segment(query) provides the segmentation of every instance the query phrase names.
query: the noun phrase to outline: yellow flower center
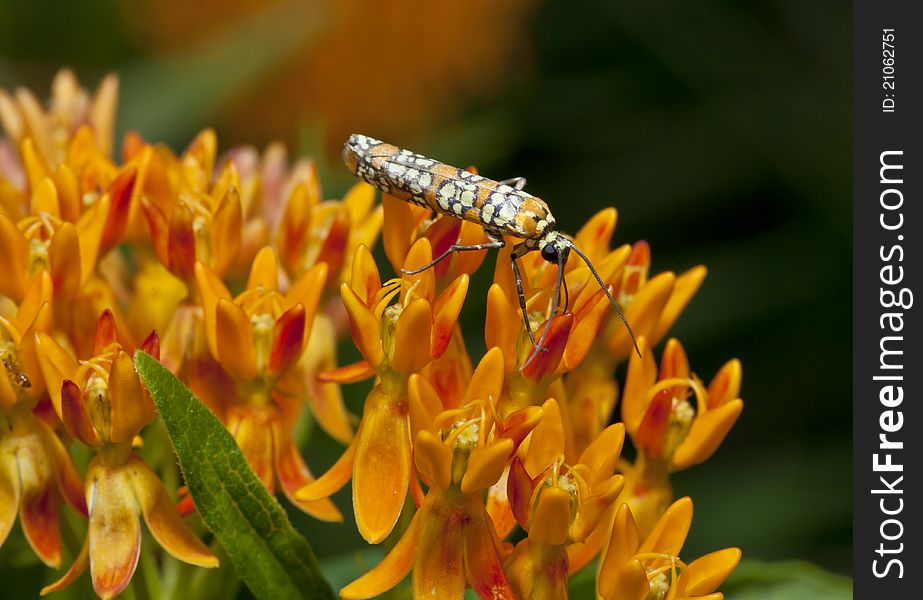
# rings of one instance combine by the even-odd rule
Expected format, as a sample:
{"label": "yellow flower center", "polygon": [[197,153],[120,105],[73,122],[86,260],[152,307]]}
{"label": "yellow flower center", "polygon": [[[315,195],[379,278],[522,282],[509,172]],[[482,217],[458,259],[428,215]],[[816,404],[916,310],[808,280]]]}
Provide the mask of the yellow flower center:
{"label": "yellow flower center", "polygon": [[398,319],[404,307],[402,304],[395,304],[386,307],[382,313],[381,328],[381,333],[382,347],[389,363],[393,357],[395,349],[396,329]]}
{"label": "yellow flower center", "polygon": [[444,441],[453,448],[453,453],[451,469],[451,480],[453,485],[459,485],[466,474],[469,457],[472,451],[480,445],[481,416],[472,419],[455,421],[443,434]]}

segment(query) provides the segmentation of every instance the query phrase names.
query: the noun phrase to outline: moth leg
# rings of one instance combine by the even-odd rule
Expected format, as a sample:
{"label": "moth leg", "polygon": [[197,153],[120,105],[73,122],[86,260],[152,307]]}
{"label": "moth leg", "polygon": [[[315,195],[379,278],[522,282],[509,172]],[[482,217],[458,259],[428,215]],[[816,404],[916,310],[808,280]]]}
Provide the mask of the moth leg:
{"label": "moth leg", "polygon": [[525,177],[514,177],[499,181],[500,184],[513,186],[516,190],[520,191],[523,190],[526,185],[527,181]]}
{"label": "moth leg", "polygon": [[502,237],[491,232],[485,232],[490,241],[486,243],[468,245],[454,244],[447,249],[437,257],[425,265],[416,269],[410,270],[401,269],[401,272],[406,275],[414,275],[433,267],[456,252],[498,249],[505,246],[505,242]]}

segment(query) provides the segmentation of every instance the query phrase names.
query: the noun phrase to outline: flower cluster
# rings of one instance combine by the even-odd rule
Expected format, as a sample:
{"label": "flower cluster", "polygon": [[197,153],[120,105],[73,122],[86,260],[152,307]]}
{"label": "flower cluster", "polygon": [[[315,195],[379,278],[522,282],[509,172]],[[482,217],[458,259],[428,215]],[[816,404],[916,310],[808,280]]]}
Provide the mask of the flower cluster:
{"label": "flower cluster", "polygon": [[[223,422],[262,484],[314,518],[339,522],[345,518],[329,497],[351,482],[355,527],[371,545],[392,539],[391,550],[377,566],[339,591],[344,598],[375,598],[411,573],[414,597],[461,598],[469,586],[482,598],[564,598],[569,576],[598,560],[597,593],[602,598],[721,598],[716,590],[738,563],[739,549],[722,550],[687,563],[678,557],[693,517],[691,499],[674,500],[669,473],[703,462],[715,452],[741,412],[741,363],[729,361],[707,385],[694,374],[681,343],[670,338],[654,360],[655,349],[704,280],[705,268],[650,276],[651,250],[644,241],[611,249],[617,217],[615,209],[601,210],[573,236],[607,287],[602,290],[588,266],[570,260],[563,275],[568,297],[558,314],[548,315],[558,272],[534,252],[520,259],[526,305],[521,310],[506,248],[498,254],[486,298],[469,294],[469,279],[483,266],[485,251],[459,253],[429,269],[410,275],[452,245],[485,242],[482,228],[385,195],[377,205],[373,188],[359,182],[340,200],[325,200],[316,169],[306,159],[290,165],[283,148],[235,148],[219,156],[216,134],[205,129],[179,154],[128,132],[118,159],[112,157],[117,80],[109,76],[92,96],[66,70],[56,78],[47,110],[29,91],[0,92],[0,120],[6,132],[0,169],[0,544],[17,521],[38,557],[51,568],[60,567],[63,546],[58,528],[63,503],[88,519],[85,541],[69,570],[45,592],[68,586],[88,566],[97,595],[112,598],[129,586],[139,561],[143,520],[162,550],[192,565],[215,567],[219,560],[183,518],[195,511],[195,499],[182,488],[172,491],[140,450],[155,418],[154,407],[129,358],[137,347],[160,359]],[[346,449],[329,470],[315,479],[294,435],[304,411]],[[463,309],[483,316],[485,355],[472,357],[458,321]],[[342,386],[373,379],[359,419],[349,413],[342,399]],[[348,335],[361,354],[361,361],[339,367],[336,343]],[[618,299],[638,338],[638,348],[611,309],[606,292]],[[389,279],[371,252],[380,233],[393,276]],[[527,333],[547,327],[544,347],[536,353]],[[81,474],[72,457],[81,445],[91,458]],[[626,436],[634,450],[632,462],[621,457]],[[615,373],[626,362],[628,375],[620,386]],[[612,421],[620,400],[621,422]]]}

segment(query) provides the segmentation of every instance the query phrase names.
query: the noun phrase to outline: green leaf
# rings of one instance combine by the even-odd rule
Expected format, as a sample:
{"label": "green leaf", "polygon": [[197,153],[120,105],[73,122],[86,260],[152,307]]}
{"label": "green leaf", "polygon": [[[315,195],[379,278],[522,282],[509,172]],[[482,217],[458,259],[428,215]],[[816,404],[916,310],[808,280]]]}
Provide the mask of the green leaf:
{"label": "green leaf", "polygon": [[848,600],[853,597],[851,580],[847,577],[830,573],[808,562],[796,561],[771,563],[754,560],[744,560],[738,567],[729,579],[720,589],[729,598],[736,600]]}
{"label": "green leaf", "polygon": [[142,380],[149,390],[172,441],[180,467],[203,521],[224,546],[241,579],[258,598],[333,598],[333,592],[321,574],[314,554],[306,540],[295,531],[282,507],[267,491],[250,468],[235,442],[221,423],[172,373],[145,352],[136,351],[135,366]]}

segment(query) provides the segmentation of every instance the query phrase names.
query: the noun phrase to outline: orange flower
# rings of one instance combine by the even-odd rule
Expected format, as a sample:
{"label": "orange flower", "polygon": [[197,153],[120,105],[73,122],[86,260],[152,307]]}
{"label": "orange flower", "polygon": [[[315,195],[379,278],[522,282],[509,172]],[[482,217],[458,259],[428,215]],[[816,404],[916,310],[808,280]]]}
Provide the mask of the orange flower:
{"label": "orange flower", "polygon": [[692,501],[687,497],[679,499],[664,513],[648,536],[642,542],[630,508],[623,503],[617,512],[606,554],[600,566],[597,582],[597,593],[605,600],[647,600],[651,599],[676,600],[723,600],[723,595],[715,591],[736,567],[742,555],[738,548],[729,548],[708,554],[688,564],[678,558],[691,524],[693,508]]}
{"label": "orange flower", "polygon": [[647,460],[660,460],[668,462],[670,470],[680,470],[704,461],[712,455],[733,425],[742,410],[743,403],[738,397],[742,375],[740,362],[736,359],[727,362],[718,372],[706,388],[690,370],[689,363],[681,344],[674,338],[667,342],[662,356],[660,370],[658,374],[652,353],[645,340],[641,345],[642,356],[633,356],[629,363],[622,406],[622,418],[637,447]]}
{"label": "orange flower", "polygon": [[[377,374],[379,381],[367,396],[359,430],[347,450],[327,473],[298,493],[299,498],[310,500],[329,497],[353,478],[353,504],[359,533],[370,543],[379,543],[389,534],[401,513],[411,476],[411,444],[407,400],[407,379],[446,350],[467,291],[468,277],[461,275],[436,298],[434,293],[435,281],[431,270],[393,280],[392,285],[382,286],[378,270],[366,246],[360,246],[354,258],[351,283],[341,285],[341,293],[350,321],[351,336],[365,359],[359,363],[343,367],[325,376],[330,381],[357,381]],[[429,262],[432,257],[428,240],[421,239],[414,245],[404,266],[408,271]],[[396,296],[399,303],[388,306]]]}
{"label": "orange flower", "polygon": [[528,537],[520,542],[506,561],[506,570],[519,597],[567,597],[567,576],[571,571],[569,553],[574,550],[585,556],[577,557],[581,567],[599,550],[599,545],[583,544],[603,520],[620,493],[624,484],[623,477],[614,473],[624,437],[624,425],[612,424],[585,450],[575,465],[564,462],[564,439],[560,413],[553,400],[546,403],[544,419],[530,437],[524,459],[515,458],[511,466],[507,483],[509,500],[514,517],[528,532]]}
{"label": "orange flower", "polygon": [[[653,346],[661,339],[679,316],[704,279],[705,267],[695,267],[679,276],[666,272],[648,279],[651,256],[649,245],[642,240],[631,246],[624,245],[612,252],[608,249],[617,221],[616,209],[604,209],[589,220],[575,237],[577,243],[597,265],[609,265],[599,270],[603,280],[611,283],[613,292],[636,336],[645,336]],[[583,362],[570,374],[565,383],[568,402],[562,406],[568,414],[569,435],[567,453],[569,457],[577,456],[608,423],[617,398],[617,385],[613,375],[618,364],[635,352],[630,335],[617,315],[609,315]]]}
{"label": "orange flower", "polygon": [[243,217],[239,191],[241,184],[234,162],[228,161],[212,181],[217,143],[213,130],[203,130],[178,160],[163,149],[151,156],[145,188],[149,193],[143,196],[141,204],[150,229],[154,248],[159,259],[174,274],[188,283],[194,279],[194,267],[197,262],[205,264],[222,276],[235,261],[242,244]]}
{"label": "orange flower", "polygon": [[[235,394],[222,398],[216,394],[205,394],[204,399],[217,398],[220,403],[212,407],[231,432],[251,466],[271,492],[277,478],[284,493],[302,510],[320,519],[338,521],[343,518],[330,500],[302,501],[295,497],[296,490],[313,481],[313,477],[301,458],[291,438],[291,433],[305,397],[302,374],[298,372],[298,363],[306,347],[327,273],[327,266],[323,262],[304,273],[283,296],[278,289],[279,270],[275,253],[266,246],[254,259],[246,290],[234,298],[214,272],[202,263],[196,264],[196,279],[204,311],[205,328],[210,353],[236,384]],[[329,407],[322,404],[323,398],[309,396],[306,400],[325,429],[348,437],[350,428],[344,405]]]}
{"label": "orange flower", "polygon": [[731,360],[722,367],[707,387],[690,371],[689,362],[681,345],[675,338],[668,341],[663,353],[659,374],[651,351],[645,339],[640,337],[641,357],[633,356],[629,362],[622,405],[622,419],[639,453],[634,466],[625,465],[623,469],[629,480],[626,499],[637,517],[642,532],[647,532],[672,497],[668,474],[704,461],[714,453],[738,418],[744,404],[738,397],[741,381],[741,366],[738,360]]}
{"label": "orange flower", "polygon": [[44,563],[57,569],[60,565],[61,544],[58,522],[61,497],[85,516],[88,511],[81,492],[82,483],[64,446],[51,427],[34,413],[33,409],[45,388],[35,351],[34,336],[37,331],[51,331],[50,277],[45,273],[37,279],[12,319],[0,318],[0,429],[0,546],[5,541],[16,519],[18,510],[23,531],[32,548]]}
{"label": "orange flower", "polygon": [[[118,341],[113,316],[106,311],[100,318],[92,358],[79,364],[49,335],[37,332],[35,339],[40,364],[57,414],[69,434],[97,451],[88,467],[85,492],[89,515],[89,526],[83,547],[68,572],[58,581],[42,590],[43,594],[63,588],[75,580],[89,565],[94,589],[102,598],[113,598],[127,586],[136,568],[140,552],[142,515],[155,540],[168,552],[179,560],[203,567],[216,567],[219,561],[182,521],[161,481],[132,449],[132,440],[155,416],[153,404],[142,387],[131,358]],[[153,333],[141,347],[156,356],[158,352],[157,336]]]}
{"label": "orange flower", "polygon": [[[30,214],[16,223],[0,212],[0,253],[4,258],[0,267],[0,293],[9,296],[15,301],[21,300],[27,289],[38,273],[46,271],[52,275],[55,298],[74,299],[93,273],[105,239],[118,235],[118,224],[113,222],[113,208],[120,209],[131,196],[135,176],[133,171],[127,171],[113,182],[106,193],[84,212],[67,215],[63,201],[69,195],[49,177],[44,177],[32,191]],[[66,220],[65,216],[73,217],[74,221]]]}
{"label": "orange flower", "polygon": [[503,361],[501,353],[496,349],[487,353],[476,370],[466,391],[468,401],[460,408],[440,412],[440,400],[431,386],[419,374],[411,377],[410,409],[415,430],[414,461],[418,472],[430,488],[410,525],[391,552],[371,571],[341,590],[343,598],[369,598],[377,596],[394,586],[412,569],[414,598],[462,598],[467,582],[481,598],[514,598],[502,567],[500,543],[481,498],[482,489],[497,482],[516,447],[541,418],[541,411],[530,406],[500,422],[495,412],[495,402],[502,387]]}
{"label": "orange flower", "polygon": [[104,156],[109,156],[112,151],[116,108],[118,96],[118,78],[112,73],[103,78],[92,98],[86,90],[81,88],[73,72],[63,68],[52,81],[50,106],[46,112],[39,100],[26,88],[17,88],[12,96],[0,89],[0,120],[9,138],[19,145],[26,139],[31,139],[37,151],[36,158],[53,168],[58,164],[64,162],[69,150],[67,145],[78,128],[88,123],[93,133],[93,142]]}

